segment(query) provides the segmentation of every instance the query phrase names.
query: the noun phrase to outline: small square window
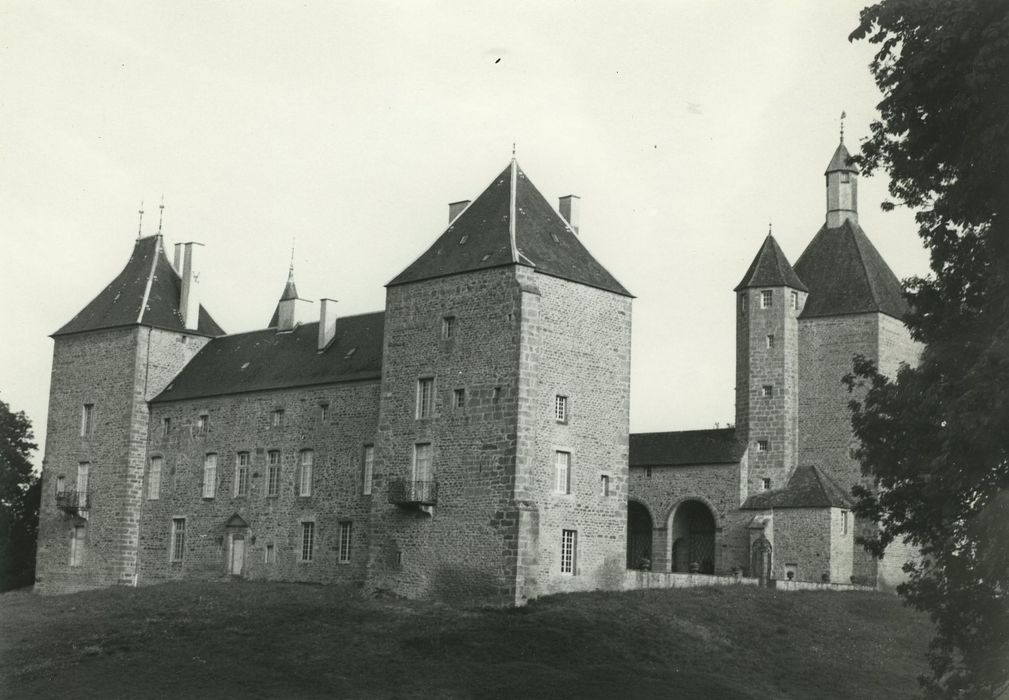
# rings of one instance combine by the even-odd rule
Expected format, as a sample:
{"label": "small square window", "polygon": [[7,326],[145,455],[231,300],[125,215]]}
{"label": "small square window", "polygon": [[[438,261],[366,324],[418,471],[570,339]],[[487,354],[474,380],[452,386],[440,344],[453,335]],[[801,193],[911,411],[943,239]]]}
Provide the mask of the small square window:
{"label": "small square window", "polygon": [[765,339],[766,348],[770,349],[775,347],[775,336],[772,334],[768,334]]}
{"label": "small square window", "polygon": [[456,333],[456,318],[453,316],[447,316],[442,318],[442,324],[441,335],[443,340],[449,340],[454,338]]}
{"label": "small square window", "polygon": [[757,440],[757,452],[765,452],[769,451],[769,441],[765,439]]}
{"label": "small square window", "polygon": [[765,491],[770,490],[771,486],[771,479],[766,477],[761,479],[761,488]]}
{"label": "small square window", "polygon": [[465,389],[460,388],[453,391],[453,404],[454,408],[460,409],[465,407]]}
{"label": "small square window", "polygon": [[567,423],[568,419],[568,396],[557,395],[555,398],[555,418],[558,423]]}
{"label": "small square window", "polygon": [[773,297],[773,290],[762,290],[760,293],[760,308],[764,309],[772,307]]}
{"label": "small square window", "polygon": [[763,385],[761,391],[762,397],[769,398],[773,397],[774,390],[772,385]]}
{"label": "small square window", "polygon": [[284,415],[285,413],[284,409],[277,409],[273,411],[271,421],[271,426],[275,428],[282,427],[284,423]]}
{"label": "small square window", "polygon": [[434,378],[420,378],[417,383],[416,406],[416,418],[419,419],[429,418],[433,416],[434,400]]}
{"label": "small square window", "polygon": [[792,291],[790,294],[791,306],[793,310],[799,310],[799,297],[798,292]]}

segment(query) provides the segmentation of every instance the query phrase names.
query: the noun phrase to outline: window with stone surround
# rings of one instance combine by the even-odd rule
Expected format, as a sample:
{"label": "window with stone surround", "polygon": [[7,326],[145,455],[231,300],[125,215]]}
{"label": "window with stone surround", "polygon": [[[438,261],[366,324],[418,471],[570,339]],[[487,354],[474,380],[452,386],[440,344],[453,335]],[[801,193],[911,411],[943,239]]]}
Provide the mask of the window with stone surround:
{"label": "window with stone surround", "polygon": [[181,562],[184,558],[185,548],[186,518],[173,518],[172,523],[170,545],[170,560],[173,562]]}
{"label": "window with stone surround", "polygon": [[351,561],[352,541],[352,521],[341,521],[339,524],[339,538],[338,561],[341,563],[347,563]]}
{"label": "window with stone surround", "polygon": [[162,438],[166,438],[170,435],[171,431],[171,417],[163,417],[161,421],[161,434]]}
{"label": "window with stone surround", "polygon": [[302,541],[300,561],[305,562],[312,562],[314,553],[315,523],[310,521],[308,522],[302,522]]}
{"label": "window with stone surround", "polygon": [[573,574],[576,572],[577,544],[577,531],[564,529],[562,531],[560,565],[560,569],[561,573]]}
{"label": "window with stone surround", "polygon": [[849,530],[849,511],[845,510],[841,510],[841,535],[847,535]]}
{"label": "window with stone surround", "polygon": [[766,309],[771,307],[773,302],[773,290],[762,290],[760,293],[760,309]]}
{"label": "window with stone surround", "polygon": [[329,404],[327,403],[321,403],[319,406],[320,410],[319,414],[320,418],[320,422],[325,422],[328,416]]}
{"label": "window with stone surround", "polygon": [[431,443],[418,443],[414,445],[413,466],[413,480],[422,482],[433,481],[433,451]]}
{"label": "window with stone surround", "polygon": [[416,405],[416,419],[423,419],[432,417],[434,405],[434,377],[422,378],[417,380]]}
{"label": "window with stone surround", "polygon": [[762,490],[766,491],[771,489],[771,479],[766,477],[761,478],[761,486]]}
{"label": "window with stone surround", "polygon": [[559,423],[567,423],[569,414],[568,411],[568,397],[563,395],[556,395],[554,408],[555,410],[555,420]]}
{"label": "window with stone surround", "polygon": [[82,494],[87,494],[89,491],[90,462],[79,462],[77,470],[76,490]]}
{"label": "window with stone surround", "polygon": [[285,413],[284,409],[276,409],[272,412],[271,421],[271,427],[276,428],[282,427],[284,425],[284,421]]}
{"label": "window with stone surround", "polygon": [[217,453],[209,453],[205,455],[203,474],[202,497],[208,499],[214,498],[216,493],[217,467]]}
{"label": "window with stone surround", "polygon": [[236,464],[234,484],[234,497],[244,497],[248,495],[249,487],[250,454],[247,452],[239,452],[236,456]]}
{"label": "window with stone surround", "polygon": [[94,404],[87,403],[82,405],[82,409],[80,431],[80,436],[85,437],[90,437],[93,435],[94,427]]}
{"label": "window with stone surround", "polygon": [[299,478],[298,495],[301,497],[308,497],[312,495],[314,456],[313,450],[302,450],[299,454]]}
{"label": "window with stone surround", "polygon": [[465,388],[458,388],[453,391],[453,407],[457,409],[461,409],[465,407]]}
{"label": "window with stone surround", "polygon": [[761,391],[762,397],[767,398],[773,398],[773,385],[763,385]]}
{"label": "window with stone surround", "polygon": [[772,334],[768,334],[765,339],[765,345],[767,349],[772,349],[775,345],[775,336]]}
{"label": "window with stone surround", "polygon": [[799,296],[797,291],[793,291],[790,294],[791,304],[792,310],[799,310]]}
{"label": "window with stone surround", "polygon": [[272,450],[268,452],[267,478],[267,486],[266,495],[269,497],[275,497],[279,495],[279,491],[281,471],[281,465],[280,452],[276,450]]}
{"label": "window with stone surround", "polygon": [[442,340],[450,340],[454,338],[456,333],[456,318],[453,316],[446,316],[442,318]]}
{"label": "window with stone surround", "polygon": [[272,564],[276,563],[276,550],[274,544],[270,543],[265,545],[264,563],[268,564]]}
{"label": "window with stone surround", "polygon": [[371,495],[373,486],[374,456],[374,446],[369,444],[364,446],[363,450],[362,465],[362,495]]}
{"label": "window with stone surround", "polygon": [[611,495],[610,490],[610,475],[601,475],[600,482],[601,480],[601,495],[604,497],[608,497]]}
{"label": "window with stone surround", "polygon": [[57,476],[56,480],[55,491],[57,495],[61,494],[65,492],[65,476],[61,474]]}
{"label": "window with stone surround", "polygon": [[555,452],[555,478],[554,491],[557,493],[569,494],[571,483],[571,453],[567,451],[561,451],[559,450]]}
{"label": "window with stone surround", "polygon": [[69,565],[72,567],[79,567],[83,564],[85,540],[86,531],[84,526],[74,526],[71,532],[70,553],[70,558]]}
{"label": "window with stone surround", "polygon": [[199,415],[198,416],[195,427],[196,435],[203,436],[209,432],[209,414],[204,413]]}
{"label": "window with stone surround", "polygon": [[160,497],[160,493],[163,459],[161,456],[151,456],[148,477],[148,483],[147,496],[148,500],[158,500]]}
{"label": "window with stone surround", "polygon": [[765,439],[757,440],[757,452],[767,452],[770,448],[770,444],[769,440]]}

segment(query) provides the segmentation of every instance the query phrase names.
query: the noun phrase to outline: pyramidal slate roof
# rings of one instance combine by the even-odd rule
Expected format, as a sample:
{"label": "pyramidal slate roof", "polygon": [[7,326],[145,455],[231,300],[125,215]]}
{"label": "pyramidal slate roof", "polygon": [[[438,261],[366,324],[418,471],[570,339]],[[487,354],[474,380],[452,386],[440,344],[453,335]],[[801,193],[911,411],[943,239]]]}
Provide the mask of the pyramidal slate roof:
{"label": "pyramidal slate roof", "polygon": [[299,299],[298,293],[294,279],[293,268],[293,263],[289,270],[288,278],[277,305],[268,324],[268,328],[276,328],[279,324],[280,302]]}
{"label": "pyramidal slate roof", "polygon": [[513,159],[484,192],[459,214],[432,246],[387,285],[392,286],[465,272],[514,264],[527,265],[542,273],[627,296],[631,295],[588,251],[573,230],[545,199]]}
{"label": "pyramidal slate roof", "polygon": [[739,291],[744,288],[761,287],[780,287],[784,286],[803,291],[809,291],[790,264],[773,236],[769,233],[740,283],[732,291]]}
{"label": "pyramidal slate roof", "polygon": [[795,271],[808,287],[810,295],[799,318],[810,318],[872,312],[881,312],[901,320],[907,315],[908,307],[903,295],[900,282],[858,224],[846,219],[839,227],[829,228],[824,224],[795,264]]}
{"label": "pyramidal slate roof", "polygon": [[758,493],[750,496],[743,504],[742,509],[797,508],[815,508],[836,507],[850,509],[854,504],[850,495],[817,466],[801,466],[795,470],[784,488]]}
{"label": "pyramidal slate roof", "polygon": [[842,140],[835,151],[830,161],[824,174],[837,171],[858,172],[854,165],[849,163],[850,155]]}
{"label": "pyramidal slate roof", "polygon": [[54,333],[53,337],[108,328],[141,325],[194,334],[213,336],[223,335],[224,331],[201,305],[197,329],[186,330],[179,308],[181,280],[166,257],[161,235],[138,238],[130,258],[123,270],[89,303],[76,316]]}
{"label": "pyramidal slate roof", "polygon": [[737,463],[742,456],[746,447],[737,440],[735,428],[631,434],[629,438],[629,465],[633,467],[638,466],[671,466]]}
{"label": "pyramidal slate roof", "polygon": [[341,318],[337,320],[334,339],[322,352],[318,351],[318,323],[301,324],[290,331],[268,329],[214,338],[202,348],[171,383],[151,403],[156,403],[247,392],[376,379],[381,376],[384,329],[384,311]]}

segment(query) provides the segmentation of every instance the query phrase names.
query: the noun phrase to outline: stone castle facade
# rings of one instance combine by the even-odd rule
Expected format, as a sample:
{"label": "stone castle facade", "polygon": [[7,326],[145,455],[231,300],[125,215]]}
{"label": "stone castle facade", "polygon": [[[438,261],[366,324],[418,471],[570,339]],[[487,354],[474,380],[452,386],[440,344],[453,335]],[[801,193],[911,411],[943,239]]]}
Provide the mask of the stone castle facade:
{"label": "stone castle facade", "polygon": [[842,377],[856,352],[875,358],[888,370],[917,356],[900,319],[906,311],[896,279],[856,223],[855,178],[842,143],[827,169],[828,221],[793,269],[770,234],[737,289],[737,421],[735,429],[629,435],[631,295],[587,250],[577,236],[577,197],[563,197],[558,212],[550,206],[514,160],[475,201],[450,204],[450,224],[431,247],[388,284],[385,311],[337,318],[334,301],[324,299],[310,322],[291,275],[266,330],[227,335],[199,303],[199,244],[176,244],[172,263],[162,235],[139,238],[123,272],[54,336],[55,342],[37,563],[37,591],[56,592],[177,580],[242,578],[347,584],[401,595],[513,605],[549,593],[626,587],[627,569],[713,573],[737,571],[771,578],[885,584],[891,573],[855,548],[848,487],[858,479]]}

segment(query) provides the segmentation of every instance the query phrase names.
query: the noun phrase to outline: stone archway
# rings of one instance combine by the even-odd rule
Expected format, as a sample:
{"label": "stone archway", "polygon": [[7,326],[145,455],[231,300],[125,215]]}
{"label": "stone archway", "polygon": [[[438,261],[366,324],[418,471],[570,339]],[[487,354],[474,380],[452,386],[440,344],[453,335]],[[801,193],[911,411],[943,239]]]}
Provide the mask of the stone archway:
{"label": "stone archway", "polygon": [[650,569],[652,561],[652,540],[654,528],[653,520],[647,508],[639,502],[632,500],[628,500],[627,553],[627,561],[626,565],[628,569]]}
{"label": "stone archway", "polygon": [[672,542],[672,550],[671,571],[681,573],[697,573],[714,574],[716,550],[715,544],[716,524],[714,515],[709,507],[701,500],[685,500],[677,506],[670,520],[670,538]]}

